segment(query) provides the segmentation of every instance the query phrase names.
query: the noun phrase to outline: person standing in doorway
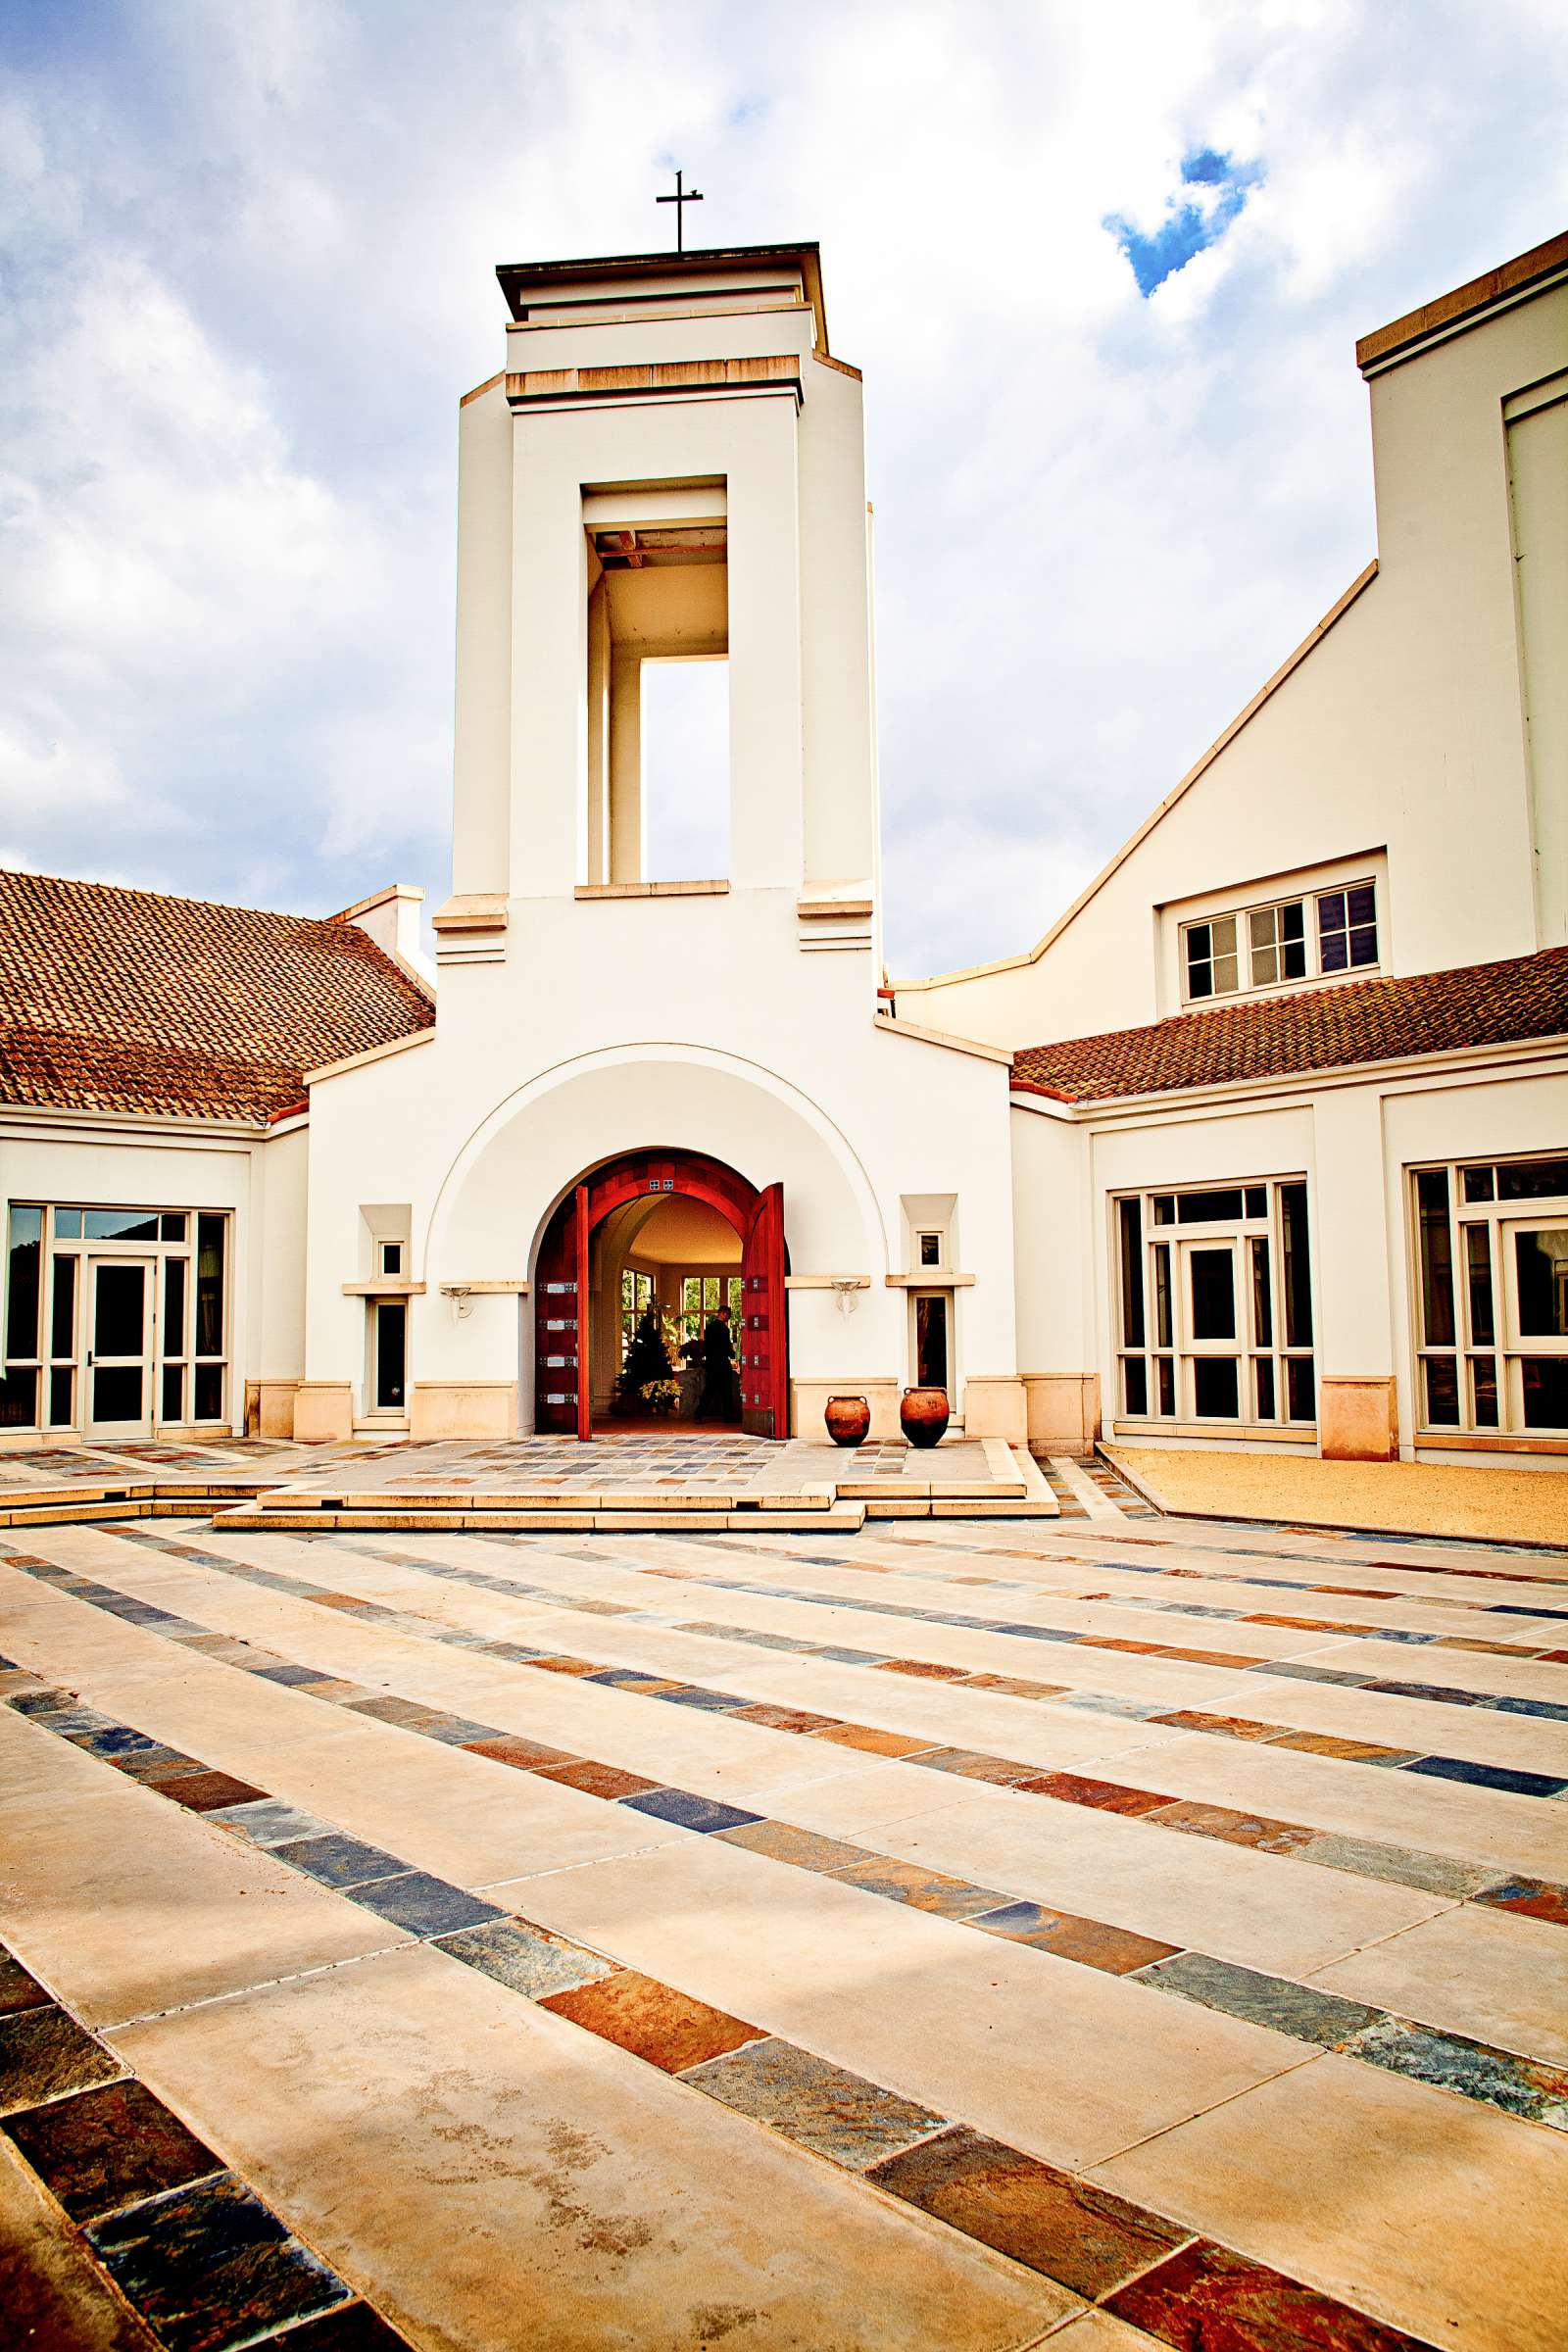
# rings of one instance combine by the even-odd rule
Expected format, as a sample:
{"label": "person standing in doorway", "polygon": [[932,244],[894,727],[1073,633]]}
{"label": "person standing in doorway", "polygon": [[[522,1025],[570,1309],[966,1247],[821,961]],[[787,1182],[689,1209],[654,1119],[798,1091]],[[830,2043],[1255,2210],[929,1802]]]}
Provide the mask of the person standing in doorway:
{"label": "person standing in doorway", "polygon": [[733,1421],[736,1417],[735,1356],[730,1331],[729,1308],[720,1306],[707,1323],[702,1347],[704,1381],[696,1417],[699,1421],[709,1420]]}

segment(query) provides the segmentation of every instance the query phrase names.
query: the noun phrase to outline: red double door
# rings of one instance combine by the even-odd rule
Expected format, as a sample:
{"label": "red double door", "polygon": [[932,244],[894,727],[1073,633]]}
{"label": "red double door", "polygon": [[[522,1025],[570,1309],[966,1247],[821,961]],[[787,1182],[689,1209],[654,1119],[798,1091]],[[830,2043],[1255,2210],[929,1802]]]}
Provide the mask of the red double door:
{"label": "red double door", "polygon": [[742,1241],[743,1314],[736,1342],[744,1430],[750,1435],[784,1439],[790,1430],[786,1269],[782,1185],[775,1183],[760,1191],[724,1164],[700,1155],[646,1152],[609,1164],[578,1185],[559,1204],[540,1245],[535,1273],[535,1430],[586,1439],[592,1435],[592,1387],[589,1353],[592,1234],[610,1211],[636,1198],[679,1193],[714,1207],[734,1226]]}

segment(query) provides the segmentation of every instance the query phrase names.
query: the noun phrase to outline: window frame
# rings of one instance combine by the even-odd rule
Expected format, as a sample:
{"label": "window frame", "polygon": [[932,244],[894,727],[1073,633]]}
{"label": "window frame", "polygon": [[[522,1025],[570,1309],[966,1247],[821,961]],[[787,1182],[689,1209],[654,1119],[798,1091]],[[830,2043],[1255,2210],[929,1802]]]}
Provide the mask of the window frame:
{"label": "window frame", "polygon": [[[1285,992],[1318,984],[1374,976],[1383,969],[1385,912],[1378,873],[1357,869],[1351,876],[1192,916],[1179,922],[1178,966],[1182,1008],[1206,1005],[1236,996]],[[1196,991],[1192,985],[1195,960],[1188,942],[1194,933],[1208,932],[1211,952],[1195,959],[1211,970],[1219,959],[1211,945],[1216,925],[1234,926],[1236,979],[1231,987]],[[1371,960],[1357,964],[1348,961],[1352,935],[1370,926],[1349,922],[1349,895],[1364,889],[1372,894],[1372,924],[1378,952]],[[1343,930],[1348,959],[1344,967],[1323,964],[1322,905],[1336,898],[1345,901],[1347,919]],[[1300,973],[1258,977],[1255,959],[1271,955],[1283,963],[1286,946],[1301,946],[1303,968]],[[1302,913],[1300,942],[1283,940],[1281,918],[1287,909],[1298,907]],[[1254,925],[1264,917],[1270,920],[1272,940],[1259,944],[1254,939]]]}
{"label": "window frame", "polygon": [[[1288,1311],[1288,1194],[1307,1192],[1307,1177],[1300,1174],[1153,1187],[1109,1194],[1110,1296],[1114,1396],[1111,1424],[1143,1434],[1212,1436],[1223,1432],[1304,1442],[1317,1436],[1316,1344],[1312,1317],[1304,1334],[1292,1334]],[[1197,1338],[1193,1289],[1194,1253],[1201,1249],[1230,1254],[1234,1333],[1229,1337]],[[1218,1360],[1236,1363],[1237,1414],[1199,1412],[1199,1364]],[[1202,1197],[1240,1196],[1240,1213],[1208,1218],[1178,1213]],[[1304,1381],[1310,1383],[1313,1413],[1292,1416],[1290,1404]],[[1307,1303],[1315,1291],[1309,1200],[1307,1204]],[[1129,1280],[1128,1238],[1139,1251],[1138,1280]],[[1266,1281],[1257,1283],[1259,1245],[1265,1252]]]}
{"label": "window frame", "polygon": [[[1568,1361],[1568,1333],[1526,1334],[1520,1327],[1516,1240],[1527,1232],[1568,1230],[1568,1186],[1556,1194],[1504,1196],[1503,1170],[1568,1164],[1568,1152],[1538,1151],[1410,1164],[1405,1170],[1410,1354],[1413,1377],[1413,1430],[1415,1445],[1428,1447],[1479,1440],[1498,1446],[1568,1443],[1568,1424],[1527,1420],[1527,1367],[1532,1360]],[[1427,1331],[1431,1260],[1422,1211],[1422,1181],[1442,1176],[1446,1188],[1447,1337]],[[1432,1417],[1433,1395],[1452,1396],[1453,1417],[1441,1420]],[[1488,1311],[1483,1329],[1476,1310],[1483,1296]]]}

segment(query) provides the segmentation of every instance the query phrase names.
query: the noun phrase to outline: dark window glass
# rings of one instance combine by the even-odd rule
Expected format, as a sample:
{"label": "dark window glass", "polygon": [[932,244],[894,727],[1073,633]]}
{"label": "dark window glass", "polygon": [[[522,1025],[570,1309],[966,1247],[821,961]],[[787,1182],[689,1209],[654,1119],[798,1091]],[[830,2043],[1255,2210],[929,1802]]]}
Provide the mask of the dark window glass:
{"label": "dark window glass", "polygon": [[1129,1415],[1142,1416],[1147,1413],[1148,1405],[1147,1367],[1143,1357],[1129,1357],[1123,1362],[1124,1409]]}
{"label": "dark window glass", "polygon": [[1315,1414],[1315,1384],[1312,1360],[1308,1357],[1294,1356],[1286,1358],[1287,1417],[1293,1421],[1311,1421]]}
{"label": "dark window glass", "polygon": [[143,1418],[143,1365],[100,1365],[92,1370],[92,1418],[99,1423],[139,1423]]}
{"label": "dark window glass", "polygon": [[71,1366],[57,1366],[51,1371],[49,1385],[50,1409],[49,1416],[51,1427],[70,1427],[73,1417],[74,1372]]}
{"label": "dark window glass", "polygon": [[168,1424],[178,1424],[184,1420],[184,1368],[178,1364],[165,1365],[162,1376],[162,1398],[161,1419]]}
{"label": "dark window glass", "polygon": [[923,1233],[920,1237],[920,1262],[922,1266],[933,1267],[941,1264],[941,1236],[936,1233]]}
{"label": "dark window glass", "polygon": [[1287,1345],[1305,1347],[1312,1343],[1313,1333],[1307,1225],[1307,1197],[1305,1184],[1294,1184],[1281,1187],[1283,1260],[1282,1270]]}
{"label": "dark window glass", "polygon": [[1142,1347],[1145,1339],[1145,1324],[1140,1202],[1136,1200],[1125,1200],[1118,1203],[1122,1339],[1129,1347]]}
{"label": "dark window glass", "polygon": [[197,1218],[196,1354],[217,1355],[223,1351],[223,1272],[224,1219],[215,1215],[202,1215]]}
{"label": "dark window glass", "polygon": [[83,1218],[85,1237],[90,1240],[128,1240],[156,1242],[159,1238],[159,1217],[155,1214],[126,1210],[94,1208],[86,1210]]}
{"label": "dark window glass", "polygon": [[1193,1358],[1194,1392],[1198,1417],[1238,1419],[1239,1415],[1238,1364],[1235,1358],[1205,1357]]}
{"label": "dark window glass", "polygon": [[38,1207],[19,1206],[10,1211],[9,1257],[6,1325],[6,1350],[9,1356],[34,1358],[39,1352],[40,1275],[43,1211]]}
{"label": "dark window glass", "polygon": [[51,1331],[50,1351],[54,1357],[71,1357],[74,1352],[76,1260],[73,1255],[56,1255],[52,1262]]}
{"label": "dark window glass", "polygon": [[948,1331],[947,1298],[939,1295],[920,1295],[915,1302],[917,1378],[919,1385],[946,1389],[949,1385]]}
{"label": "dark window glass", "polygon": [[80,1209],[68,1209],[62,1208],[55,1211],[55,1235],[60,1240],[81,1239],[82,1223],[82,1213]]}
{"label": "dark window glass", "polygon": [[1568,1428],[1568,1357],[1525,1357],[1521,1365],[1525,1423],[1528,1428],[1557,1429]]}
{"label": "dark window glass", "polygon": [[1192,1303],[1192,1337],[1199,1342],[1236,1338],[1235,1262],[1231,1249],[1199,1249],[1191,1250],[1190,1269]]}
{"label": "dark window glass", "polygon": [[1472,1366],[1474,1420],[1479,1428],[1494,1428],[1498,1426],[1498,1403],[1495,1359],[1491,1357],[1476,1358]]}
{"label": "dark window glass", "polygon": [[1266,1348],[1274,1344],[1272,1291],[1269,1243],[1259,1236],[1250,1243],[1252,1305],[1252,1338],[1255,1346]]}
{"label": "dark window glass", "polygon": [[1427,1346],[1449,1346],[1455,1337],[1447,1177],[1446,1171],[1428,1171],[1417,1174],[1416,1183],[1421,1263],[1422,1334]]}
{"label": "dark window glass", "polygon": [[406,1335],[407,1309],[403,1301],[385,1300],[377,1306],[375,1316],[375,1400],[378,1409],[401,1409],[405,1399]]}
{"label": "dark window glass", "polygon": [[1464,1170],[1462,1175],[1463,1197],[1467,1202],[1489,1201],[1494,1198],[1494,1170],[1490,1167],[1472,1167]]}
{"label": "dark window glass", "polygon": [[1498,1199],[1515,1200],[1554,1197],[1568,1194],[1568,1159],[1558,1158],[1501,1165],[1496,1170]]}
{"label": "dark window glass", "polygon": [[1459,1403],[1455,1360],[1450,1356],[1435,1356],[1425,1359],[1426,1418],[1429,1427],[1457,1426],[1459,1422]]}
{"label": "dark window glass", "polygon": [[1254,1362],[1255,1405],[1256,1418],[1260,1421],[1272,1420],[1275,1416],[1275,1393],[1274,1368],[1270,1359],[1262,1358]]}
{"label": "dark window glass", "polygon": [[1155,1344],[1163,1348],[1172,1346],[1172,1308],[1170,1279],[1170,1249],[1168,1245],[1157,1245],[1153,1250],[1154,1305]]}
{"label": "dark window glass", "polygon": [[1279,908],[1282,977],[1289,979],[1303,977],[1306,969],[1304,936],[1304,916],[1302,903],[1294,901]]}
{"label": "dark window glass", "polygon": [[1179,1194],[1176,1198],[1177,1220],[1182,1223],[1226,1222],[1239,1221],[1243,1214],[1243,1193],[1239,1187],[1214,1191]]}
{"label": "dark window glass", "polygon": [[1209,925],[1198,924],[1189,927],[1186,934],[1188,976],[1188,992],[1191,997],[1207,997],[1213,993]]}
{"label": "dark window glass", "polygon": [[1568,1229],[1558,1228],[1520,1233],[1515,1236],[1519,1329],[1522,1336],[1568,1338]]}
{"label": "dark window glass", "polygon": [[167,1359],[181,1360],[186,1354],[185,1320],[187,1261],[182,1258],[169,1258],[164,1263],[164,1311],[162,1351]]}
{"label": "dark window glass", "polygon": [[1155,1196],[1152,1201],[1152,1219],[1155,1226],[1169,1225],[1175,1221],[1176,1211],[1174,1196]]}
{"label": "dark window glass", "polygon": [[187,1220],[185,1213],[164,1212],[160,1217],[161,1239],[166,1243],[182,1243],[186,1240]]}
{"label": "dark window glass", "polygon": [[[143,1356],[145,1345],[146,1292],[146,1267],[136,1262],[103,1262],[95,1268],[92,1298],[92,1321],[91,1350],[95,1357],[122,1358]],[[135,1414],[113,1417],[135,1418]]]}
{"label": "dark window glass", "polygon": [[1245,1198],[1245,1212],[1248,1219],[1260,1219],[1267,1215],[1267,1195],[1265,1186],[1247,1187]]}
{"label": "dark window glass", "polygon": [[1484,1225],[1473,1224],[1464,1228],[1470,1314],[1470,1337],[1473,1345],[1483,1346],[1493,1344],[1494,1337],[1490,1235]]}
{"label": "dark window glass", "polygon": [[0,1381],[0,1427],[31,1428],[36,1426],[37,1374],[33,1369],[10,1366]]}
{"label": "dark window glass", "polygon": [[1376,963],[1378,956],[1375,887],[1363,884],[1352,889],[1322,894],[1317,901],[1320,967],[1325,973]]}
{"label": "dark window glass", "polygon": [[402,1260],[402,1243],[390,1242],[382,1245],[382,1273],[387,1277],[400,1277],[403,1271]]}
{"label": "dark window glass", "polygon": [[194,1370],[194,1403],[193,1418],[199,1421],[221,1419],[222,1405],[223,1368],[219,1364],[198,1364]]}
{"label": "dark window glass", "polygon": [[1170,1417],[1175,1413],[1175,1385],[1173,1360],[1169,1357],[1160,1357],[1155,1360],[1157,1395],[1157,1410],[1160,1415]]}

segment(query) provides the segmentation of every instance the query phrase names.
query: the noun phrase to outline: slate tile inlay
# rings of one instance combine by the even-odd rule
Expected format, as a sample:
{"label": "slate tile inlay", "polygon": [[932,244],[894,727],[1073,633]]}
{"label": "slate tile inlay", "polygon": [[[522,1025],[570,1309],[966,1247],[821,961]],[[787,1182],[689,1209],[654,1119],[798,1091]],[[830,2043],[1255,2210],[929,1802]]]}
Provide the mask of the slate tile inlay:
{"label": "slate tile inlay", "polygon": [[614,1973],[616,1965],[540,1927],[514,1920],[503,1920],[460,1931],[439,1940],[435,1947],[483,1975],[531,1999],[538,2000]]}
{"label": "slate tile inlay", "polygon": [[576,1987],[541,1997],[541,2005],[669,2074],[682,2073],[762,2038],[763,2030],[634,1971],[621,1969]]}
{"label": "slate tile inlay", "polygon": [[621,1800],[627,1807],[694,1831],[710,1834],[755,1823],[763,1818],[758,1814],[690,1792],[668,1788],[656,1788]]}
{"label": "slate tile inlay", "polygon": [[831,1875],[841,1884],[949,1919],[964,1920],[1005,1903],[1002,1894],[906,1861],[869,1856],[852,1865],[836,1869]]}
{"label": "slate tile inlay", "polygon": [[1150,1967],[1141,1980],[1204,2006],[1331,2049],[1340,2049],[1378,2021],[1383,2013],[1341,1996],[1237,1966],[1197,1952],[1185,1952]]}
{"label": "slate tile inlay", "polygon": [[1431,2352],[1428,2344],[1334,2301],[1302,2283],[1228,2250],[1199,2240],[1107,2297],[1103,2309],[1183,2352]]}
{"label": "slate tile inlay", "polygon": [[884,2189],[1087,2298],[1096,2299],[1187,2241],[1191,2232],[966,2127],[956,2127],[872,2167],[867,2177]]}
{"label": "slate tile inlay", "polygon": [[220,2160],[142,2084],[130,2079],[63,2098],[11,2118],[3,2129],[74,2221],[84,2222],[221,2171]]}
{"label": "slate tile inlay", "polygon": [[19,2011],[0,2019],[0,2114],[8,2114],[124,2076],[125,2068],[61,2009],[52,2004]]}
{"label": "slate tile inlay", "polygon": [[49,1995],[24,1967],[8,1954],[0,1950],[0,2017],[51,2005]]}
{"label": "slate tile inlay", "polygon": [[349,2290],[329,2267],[287,2231],[283,2224],[245,2186],[228,2175],[169,2193],[91,2226],[86,2234],[122,2292],[145,2317],[172,2352],[220,2352],[265,2330],[348,2300]]}
{"label": "slate tile inlay", "polygon": [[409,1875],[411,1866],[404,1860],[338,1831],[323,1835],[278,1842],[271,1849],[279,1860],[329,1887],[352,1888],[373,1882]]}
{"label": "slate tile inlay", "polygon": [[785,2041],[769,2038],[691,2070],[684,2078],[719,2101],[769,2125],[788,2137],[852,2170],[862,2171],[942,2129],[949,2121]]}
{"label": "slate tile inlay", "polygon": [[1033,1902],[1018,1901],[973,1918],[967,1923],[983,1932],[1051,1952],[1059,1958],[1119,1975],[1128,1975],[1173,1953],[1177,1947],[1103,1923],[1054,1911]]}
{"label": "slate tile inlay", "polygon": [[162,1782],[160,1791],[187,1808],[202,1812],[216,1811],[262,1798],[268,1792],[224,1772],[213,1770],[202,1770]]}
{"label": "slate tile inlay", "polygon": [[400,1876],[372,1882],[349,1890],[351,1899],[393,1924],[420,1936],[432,1936],[505,1918],[505,1911],[468,1893],[466,1889],[419,1871],[409,1871]]}

